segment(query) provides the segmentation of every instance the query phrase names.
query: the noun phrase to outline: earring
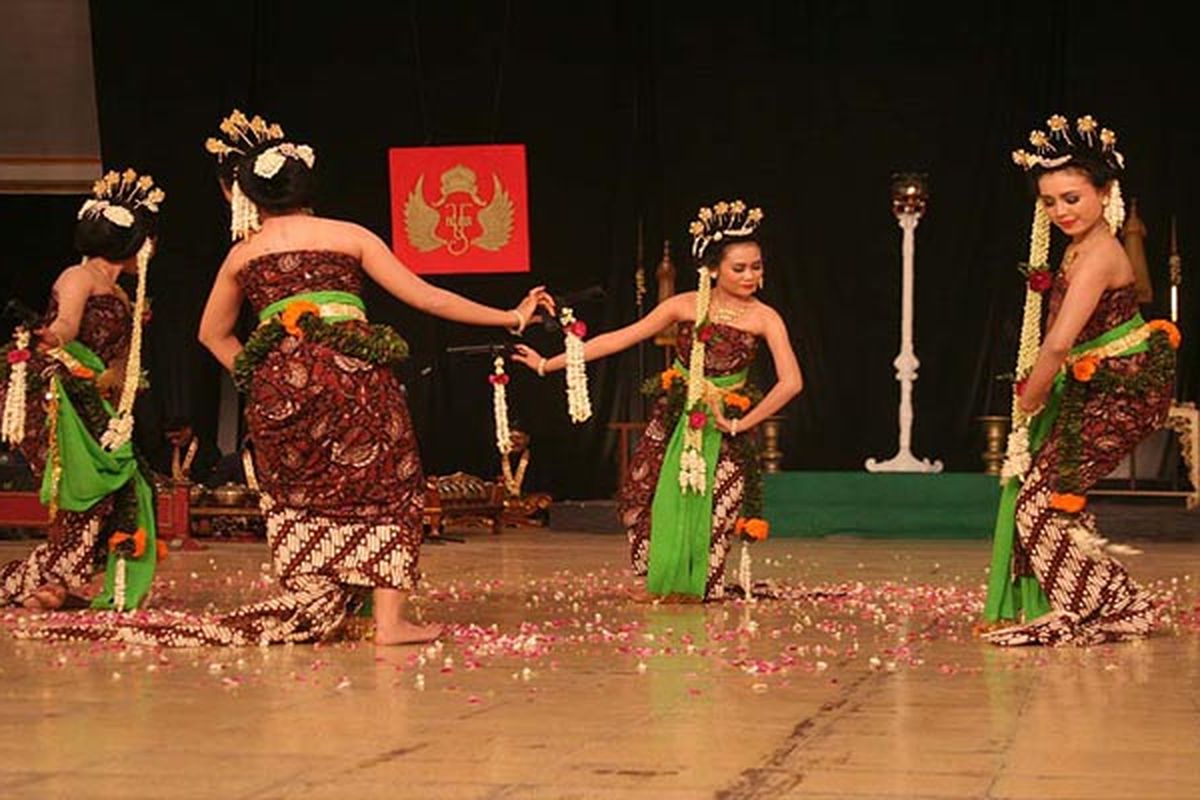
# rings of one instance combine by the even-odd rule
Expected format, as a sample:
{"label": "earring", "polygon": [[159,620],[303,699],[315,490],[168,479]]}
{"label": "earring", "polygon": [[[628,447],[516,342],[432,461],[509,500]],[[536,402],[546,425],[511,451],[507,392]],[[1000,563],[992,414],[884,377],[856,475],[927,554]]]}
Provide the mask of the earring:
{"label": "earring", "polygon": [[758,286],[759,292],[763,290],[765,283],[765,275],[760,272],[760,277],[758,282]]}

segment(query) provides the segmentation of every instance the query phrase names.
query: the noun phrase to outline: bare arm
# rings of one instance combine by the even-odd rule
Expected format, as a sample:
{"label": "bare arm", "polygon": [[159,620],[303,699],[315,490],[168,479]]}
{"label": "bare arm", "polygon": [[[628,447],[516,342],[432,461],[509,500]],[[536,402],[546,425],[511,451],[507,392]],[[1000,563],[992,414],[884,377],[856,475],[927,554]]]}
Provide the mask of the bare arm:
{"label": "bare arm", "polygon": [[1021,410],[1029,414],[1041,407],[1045,402],[1054,379],[1064,362],[1078,336],[1095,310],[1101,296],[1115,275],[1115,269],[1109,264],[1090,265],[1085,262],[1080,264],[1071,280],[1062,304],[1043,341],[1033,368],[1025,384],[1020,403]]}
{"label": "bare arm", "polygon": [[[478,303],[427,282],[408,269],[377,236],[365,229],[356,227],[358,240],[361,247],[361,258],[364,269],[373,280],[394,297],[420,311],[444,319],[474,325],[513,328],[517,325],[517,315],[511,310],[502,310]],[[530,321],[542,295],[542,287],[537,287],[518,308],[525,324]]]}
{"label": "bare arm", "polygon": [[198,335],[199,340],[227,370],[232,371],[235,359],[242,349],[242,344],[234,333],[243,298],[242,290],[237,281],[231,252],[219,270],[201,318]]}
{"label": "bare arm", "polygon": [[94,282],[86,272],[76,267],[67,270],[56,280],[53,289],[57,302],[57,313],[56,318],[38,331],[42,342],[49,347],[57,347],[73,340],[77,337],[86,303],[90,296]]}
{"label": "bare arm", "polygon": [[[597,336],[584,342],[584,361],[593,361],[624,350],[637,343],[653,336],[668,326],[683,319],[683,309],[695,303],[686,294],[672,296],[655,307],[649,314],[629,325]],[[542,357],[529,348],[520,345],[515,359],[536,370]],[[561,354],[546,360],[543,371],[547,373],[565,368],[565,355]]]}
{"label": "bare arm", "polygon": [[[780,410],[803,389],[803,378],[800,366],[791,345],[786,325],[777,311],[767,308],[764,337],[771,352],[777,379],[773,387],[753,409],[736,423],[738,434],[751,429]],[[731,427],[727,420],[718,417],[717,426],[728,433]]]}

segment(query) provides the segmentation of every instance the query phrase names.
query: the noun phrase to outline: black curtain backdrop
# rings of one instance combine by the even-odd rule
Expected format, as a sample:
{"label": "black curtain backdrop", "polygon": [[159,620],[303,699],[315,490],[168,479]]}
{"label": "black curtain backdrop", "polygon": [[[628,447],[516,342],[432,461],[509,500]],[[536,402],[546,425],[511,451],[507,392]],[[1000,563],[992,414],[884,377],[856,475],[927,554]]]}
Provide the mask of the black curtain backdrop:
{"label": "black curtain backdrop", "polygon": [[[787,469],[860,469],[867,456],[888,457],[895,451],[897,389],[892,366],[899,338],[900,231],[889,209],[889,175],[896,170],[929,172],[933,199],[917,233],[917,455],[942,458],[950,470],[978,471],[982,441],[973,416],[1007,410],[1008,387],[992,378],[1012,367],[1023,287],[1013,266],[1026,255],[1032,197],[1008,155],[1050,113],[1091,114],[1118,132],[1131,169],[1125,187],[1148,226],[1147,253],[1157,296],[1149,312],[1166,315],[1168,220],[1177,215],[1185,264],[1183,396],[1195,398],[1200,215],[1196,194],[1200,137],[1189,119],[1195,99],[1190,31],[1162,9],[1132,3],[960,4],[950,13],[909,3],[820,2],[666,3],[419,2],[311,4],[247,0],[190,4],[93,2],[92,17],[104,162],[151,172],[168,191],[151,282],[154,310],[147,360],[154,385],[139,405],[142,443],[156,446],[161,418],[188,415],[203,435],[215,436],[218,366],[194,341],[204,296],[227,247],[227,213],[202,141],[233,106],[280,121],[295,140],[311,143],[318,151],[322,214],[357,221],[391,240],[386,150],[397,145],[521,142],[528,146],[533,275],[436,279],[439,284],[486,302],[510,307],[535,282],[563,291],[601,284],[608,300],[579,310],[595,332],[635,318],[634,279],[640,226],[650,286],[664,238],[670,241],[682,291],[694,285],[685,229],[697,206],[739,196],[766,209],[767,300],[783,313],[806,375],[806,392],[788,408],[784,439]],[[496,473],[486,361],[446,357],[446,346],[497,340],[499,334],[422,317],[374,288],[366,296],[372,318],[396,325],[414,348],[405,376],[427,470]],[[563,498],[603,497],[615,489],[615,440],[604,424],[640,413],[638,356],[635,350],[590,367],[596,419],[575,429],[567,421],[561,374],[544,380],[517,370],[509,394],[514,416],[534,437],[530,483]],[[4,252],[3,292],[40,308],[56,272],[73,260],[69,235],[78,198],[0,197],[0,215],[17,246]],[[542,352],[558,352],[562,340],[532,335]],[[661,367],[660,350],[646,346],[647,370]],[[761,381],[773,378],[764,352]]]}

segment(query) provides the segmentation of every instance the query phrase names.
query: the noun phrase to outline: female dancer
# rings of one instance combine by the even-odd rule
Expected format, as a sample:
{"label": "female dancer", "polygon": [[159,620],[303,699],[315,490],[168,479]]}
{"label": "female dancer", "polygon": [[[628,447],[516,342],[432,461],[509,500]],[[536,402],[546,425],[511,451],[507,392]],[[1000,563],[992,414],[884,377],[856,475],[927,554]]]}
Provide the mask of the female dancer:
{"label": "female dancer", "polygon": [[[1014,405],[1014,428],[1004,472],[1005,490],[998,519],[985,617],[988,622],[1020,621],[985,635],[994,644],[1086,644],[1144,636],[1152,626],[1152,607],[1146,592],[1135,584],[1096,531],[1095,519],[1086,509],[1086,492],[1164,421],[1171,400],[1178,332],[1168,321],[1145,322],[1138,311],[1133,269],[1116,235],[1124,216],[1119,180],[1124,170],[1124,158],[1115,150],[1116,136],[1087,115],[1077,120],[1073,130],[1065,116],[1050,117],[1047,131],[1035,131],[1029,138],[1036,152],[1016,151],[1013,159],[1032,176],[1037,188],[1025,317]],[[1060,268],[1052,276],[1046,266],[1051,222],[1071,238]],[[1049,291],[1049,318],[1044,340],[1038,345],[1041,292]]]}
{"label": "female dancer", "polygon": [[[639,321],[585,342],[583,358],[593,360],[621,351],[679,322],[678,361],[648,385],[659,397],[644,434],[634,452],[620,498],[620,513],[629,538],[633,570],[646,578],[647,596],[685,600],[720,599],[724,593],[724,566],[733,533],[745,531],[758,538],[766,536],[766,524],[761,518],[761,484],[757,450],[747,433],[798,394],[804,383],[782,316],[754,296],[763,284],[764,261],[757,237],[763,212],[738,200],[703,208],[690,228],[700,284],[698,291],[672,296]],[[767,342],[778,381],[764,397],[746,383],[760,337]],[[548,359],[521,345],[515,358],[542,375],[567,367],[565,355]]]}
{"label": "female dancer", "polygon": [[[149,589],[158,555],[150,473],[131,448],[132,408],[141,376],[140,356],[147,267],[152,256],[159,209],[165,193],[149,177],[127,170],[109,173],[93,185],[93,195],[79,211],[74,240],[83,262],[64,270],[54,284],[44,321],[35,331],[19,325],[1,370],[0,397],[4,409],[2,439],[20,450],[41,481],[41,499],[50,509],[49,538],[26,558],[0,566],[0,605],[19,604],[31,609],[50,610],[63,606],[69,592],[85,584],[108,555],[106,585],[93,607],[123,610],[137,607]],[[132,304],[115,279],[124,272],[138,275],[136,298]]]}

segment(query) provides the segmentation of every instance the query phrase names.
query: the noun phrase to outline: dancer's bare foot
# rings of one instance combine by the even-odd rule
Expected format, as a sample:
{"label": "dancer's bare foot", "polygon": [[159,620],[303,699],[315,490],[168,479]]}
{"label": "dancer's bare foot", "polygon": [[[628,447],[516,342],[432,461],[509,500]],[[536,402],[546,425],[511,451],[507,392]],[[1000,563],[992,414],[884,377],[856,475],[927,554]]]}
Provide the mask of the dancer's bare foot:
{"label": "dancer's bare foot", "polygon": [[651,593],[643,586],[636,586],[629,589],[629,596],[632,601],[639,603],[653,603],[660,598]]}
{"label": "dancer's bare foot", "polygon": [[650,604],[699,604],[704,602],[703,598],[678,593],[665,595],[653,593],[643,587],[634,587],[629,590],[629,596],[634,602]]}
{"label": "dancer's bare foot", "polygon": [[67,590],[63,586],[56,584],[46,584],[37,589],[22,602],[24,608],[35,611],[52,611],[61,608],[67,599]]}
{"label": "dancer's bare foot", "polygon": [[444,626],[435,624],[421,625],[401,620],[387,625],[377,625],[373,639],[375,645],[386,646],[427,643],[436,640],[443,632]]}

